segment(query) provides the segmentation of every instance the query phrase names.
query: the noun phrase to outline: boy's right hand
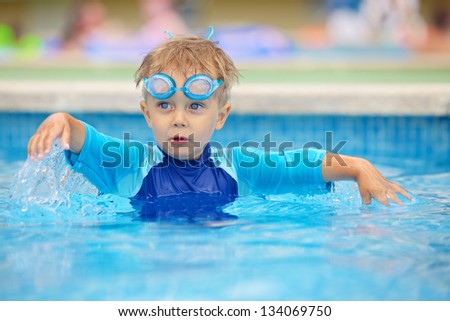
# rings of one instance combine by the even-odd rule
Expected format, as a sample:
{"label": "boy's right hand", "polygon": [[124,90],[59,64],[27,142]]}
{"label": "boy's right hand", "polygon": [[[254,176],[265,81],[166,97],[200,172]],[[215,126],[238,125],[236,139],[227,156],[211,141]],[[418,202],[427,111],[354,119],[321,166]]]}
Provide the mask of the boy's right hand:
{"label": "boy's right hand", "polygon": [[61,138],[61,145],[63,149],[71,151],[78,154],[83,146],[85,137],[85,129],[82,123],[66,113],[54,113],[44,120],[35,133],[30,139],[28,145],[28,156],[32,159],[39,158],[37,159],[42,159],[51,152],[50,150],[53,143],[57,138]]}

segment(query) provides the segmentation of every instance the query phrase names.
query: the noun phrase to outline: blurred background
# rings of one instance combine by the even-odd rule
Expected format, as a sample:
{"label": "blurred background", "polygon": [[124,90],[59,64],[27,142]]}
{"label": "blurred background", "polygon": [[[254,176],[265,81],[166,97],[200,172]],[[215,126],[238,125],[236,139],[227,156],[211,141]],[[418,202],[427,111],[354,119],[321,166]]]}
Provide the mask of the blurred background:
{"label": "blurred background", "polygon": [[69,64],[76,62],[102,61],[114,64],[137,64],[144,54],[167,36],[163,31],[167,29],[174,34],[207,34],[209,24],[215,27],[215,39],[238,63],[266,61],[281,63],[285,62],[318,60],[322,62],[343,61],[350,63],[357,61],[403,61],[421,56],[424,63],[449,66],[450,46],[450,1],[445,0],[238,0],[24,0],[0,0],[0,61],[2,65],[36,61]]}
{"label": "blurred background", "polygon": [[167,30],[174,34],[208,35],[210,25],[214,26],[215,32],[213,38],[234,60],[241,73],[240,85],[233,89],[234,113],[251,113],[402,115],[433,115],[448,117],[450,110],[450,0],[184,0],[0,0],[0,111],[46,111],[93,112],[97,111],[138,112],[140,95],[133,83],[134,73],[146,53],[168,37]]}

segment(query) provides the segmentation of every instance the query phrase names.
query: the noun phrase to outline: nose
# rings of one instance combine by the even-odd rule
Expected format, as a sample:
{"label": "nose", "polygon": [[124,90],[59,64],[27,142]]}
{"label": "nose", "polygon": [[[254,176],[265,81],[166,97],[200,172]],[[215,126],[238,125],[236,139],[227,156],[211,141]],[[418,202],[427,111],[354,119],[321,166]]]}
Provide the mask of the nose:
{"label": "nose", "polygon": [[186,127],[187,125],[187,121],[184,109],[180,108],[176,108],[173,114],[173,118],[172,122],[173,126],[178,127]]}

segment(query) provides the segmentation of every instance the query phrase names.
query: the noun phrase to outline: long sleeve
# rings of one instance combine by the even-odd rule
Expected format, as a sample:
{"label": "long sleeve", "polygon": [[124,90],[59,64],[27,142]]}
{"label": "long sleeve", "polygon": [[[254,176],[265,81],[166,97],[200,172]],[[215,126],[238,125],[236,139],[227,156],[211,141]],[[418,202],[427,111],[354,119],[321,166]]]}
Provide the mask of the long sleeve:
{"label": "long sleeve", "polygon": [[161,157],[158,149],[149,147],[137,141],[117,139],[100,133],[89,125],[84,124],[86,129],[86,139],[79,155],[66,150],[66,158],[69,165],[76,171],[81,173],[103,193],[112,193],[127,197],[134,196],[139,190],[142,184],[144,178],[148,173],[152,165],[157,161],[155,158]]}
{"label": "long sleeve", "polygon": [[288,151],[281,153],[266,153],[260,149],[254,149],[234,148],[232,151],[232,161],[238,181],[240,193],[248,190],[275,193],[282,193],[309,190],[319,190],[324,191],[328,188],[322,177],[322,161],[327,151],[315,149],[303,149]]}

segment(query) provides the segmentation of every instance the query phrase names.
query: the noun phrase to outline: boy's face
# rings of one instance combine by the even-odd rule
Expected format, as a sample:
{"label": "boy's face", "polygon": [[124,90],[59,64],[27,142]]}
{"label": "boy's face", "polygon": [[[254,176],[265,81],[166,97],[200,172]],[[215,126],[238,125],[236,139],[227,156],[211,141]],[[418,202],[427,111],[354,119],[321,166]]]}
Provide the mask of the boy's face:
{"label": "boy's face", "polygon": [[[219,98],[217,92],[220,88],[211,97],[205,100],[197,101],[189,99],[182,91],[176,91],[174,95],[165,100],[158,100],[149,95],[145,101],[141,101],[141,109],[145,117],[149,127],[152,128],[156,142],[166,153],[175,158],[183,160],[188,160],[197,159],[202,153],[206,144],[209,142],[214,131],[222,128],[227,118],[231,108],[229,103],[219,107]],[[183,87],[187,79],[195,73],[188,74],[187,77],[180,73],[167,68],[161,72],[172,77],[176,84],[177,88]]]}

